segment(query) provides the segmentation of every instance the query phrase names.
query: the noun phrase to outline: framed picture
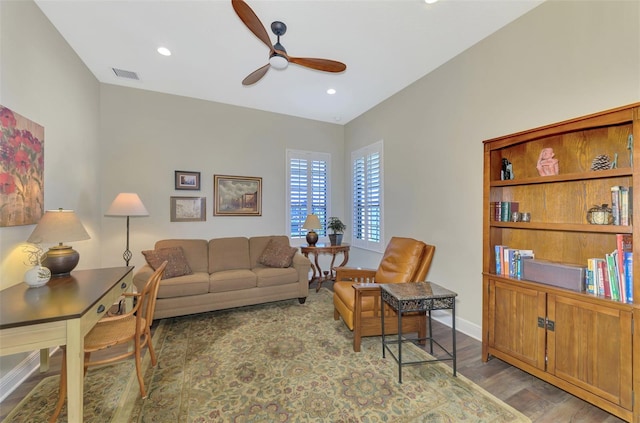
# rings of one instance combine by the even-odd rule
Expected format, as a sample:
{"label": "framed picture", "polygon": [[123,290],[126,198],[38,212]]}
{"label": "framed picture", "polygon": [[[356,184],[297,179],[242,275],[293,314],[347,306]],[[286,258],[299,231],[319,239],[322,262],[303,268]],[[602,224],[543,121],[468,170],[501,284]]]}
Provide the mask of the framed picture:
{"label": "framed picture", "polygon": [[206,221],[206,197],[170,197],[170,222],[181,222]]}
{"label": "framed picture", "polygon": [[0,105],[0,227],[29,225],[38,223],[44,213],[44,127],[36,123],[4,106]]}
{"label": "framed picture", "polygon": [[262,181],[262,177],[251,177],[220,175],[214,175],[214,200],[215,198],[214,216],[261,216]]}
{"label": "framed picture", "polygon": [[200,172],[182,171],[175,171],[175,190],[200,190]]}

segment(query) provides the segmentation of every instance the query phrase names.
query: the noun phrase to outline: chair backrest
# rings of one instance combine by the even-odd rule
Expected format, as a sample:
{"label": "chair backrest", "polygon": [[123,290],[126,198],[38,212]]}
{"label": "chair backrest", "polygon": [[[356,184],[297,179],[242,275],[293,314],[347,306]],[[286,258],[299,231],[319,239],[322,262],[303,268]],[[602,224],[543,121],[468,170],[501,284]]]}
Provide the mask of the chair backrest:
{"label": "chair backrest", "polygon": [[149,278],[144,286],[144,287],[138,300],[140,305],[137,315],[138,320],[141,317],[146,319],[146,324],[151,326],[153,319],[158,290],[159,290],[160,281],[167,265],[169,261],[164,261],[161,266],[159,266]]}
{"label": "chair backrest", "polygon": [[435,250],[435,246],[410,238],[392,237],[386,249],[375,276],[375,282],[383,283],[419,282],[424,281],[428,272]]}

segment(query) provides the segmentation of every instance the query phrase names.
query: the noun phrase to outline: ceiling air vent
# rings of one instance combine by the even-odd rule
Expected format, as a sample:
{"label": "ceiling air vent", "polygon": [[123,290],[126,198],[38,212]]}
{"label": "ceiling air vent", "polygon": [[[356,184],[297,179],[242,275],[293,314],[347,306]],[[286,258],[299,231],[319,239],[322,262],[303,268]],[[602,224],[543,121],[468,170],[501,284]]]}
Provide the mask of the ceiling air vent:
{"label": "ceiling air vent", "polygon": [[138,75],[134,72],[115,68],[112,68],[116,76],[123,78],[126,78],[135,80],[139,80],[139,79]]}

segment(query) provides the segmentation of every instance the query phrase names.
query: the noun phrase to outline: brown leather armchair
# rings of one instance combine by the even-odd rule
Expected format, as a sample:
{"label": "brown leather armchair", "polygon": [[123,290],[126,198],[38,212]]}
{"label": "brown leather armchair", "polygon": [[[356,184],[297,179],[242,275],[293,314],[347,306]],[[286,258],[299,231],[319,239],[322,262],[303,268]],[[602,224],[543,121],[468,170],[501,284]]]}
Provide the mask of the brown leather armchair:
{"label": "brown leather armchair", "polygon": [[[334,319],[338,320],[341,316],[348,328],[353,331],[354,341],[353,347],[355,352],[360,352],[361,337],[381,335],[381,327],[380,288],[377,283],[399,283],[424,281],[429,270],[434,253],[436,247],[414,239],[409,238],[393,237],[388,244],[382,259],[377,270],[340,267],[336,268],[336,281],[333,286]],[[426,337],[426,320],[425,313],[402,314],[403,334],[417,332],[419,337]],[[398,327],[395,311],[385,307],[385,334],[397,334]]]}

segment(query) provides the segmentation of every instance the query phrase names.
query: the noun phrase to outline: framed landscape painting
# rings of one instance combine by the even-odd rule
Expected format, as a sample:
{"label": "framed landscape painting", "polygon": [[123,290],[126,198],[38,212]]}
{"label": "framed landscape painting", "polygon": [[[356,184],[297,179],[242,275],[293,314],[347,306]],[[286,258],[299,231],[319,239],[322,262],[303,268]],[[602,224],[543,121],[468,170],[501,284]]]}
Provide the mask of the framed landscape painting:
{"label": "framed landscape painting", "polygon": [[0,105],[0,227],[27,225],[38,223],[44,212],[44,127],[14,112],[8,108]]}
{"label": "framed landscape painting", "polygon": [[175,190],[200,190],[200,172],[184,171],[175,171]]}
{"label": "framed landscape painting", "polygon": [[214,175],[214,197],[215,201],[214,212],[214,216],[261,216],[262,182],[262,178],[258,177],[230,176],[226,175]]}

